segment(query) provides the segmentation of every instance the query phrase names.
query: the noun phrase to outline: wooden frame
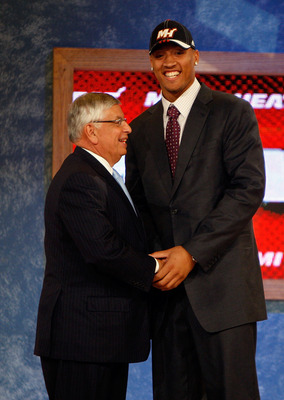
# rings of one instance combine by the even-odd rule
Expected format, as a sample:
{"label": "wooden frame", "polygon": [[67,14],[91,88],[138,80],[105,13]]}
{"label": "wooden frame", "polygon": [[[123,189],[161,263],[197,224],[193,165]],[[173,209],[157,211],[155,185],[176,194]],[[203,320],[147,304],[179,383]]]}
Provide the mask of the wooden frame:
{"label": "wooden frame", "polygon": [[[150,71],[150,64],[147,50],[102,49],[76,48],[54,48],[53,55],[53,148],[52,171],[53,175],[56,173],[66,156],[72,152],[72,145],[69,141],[67,134],[67,127],[66,118],[68,106],[72,102],[73,84],[73,75],[75,70],[97,70],[120,71]],[[200,52],[200,60],[196,72],[200,74],[275,75],[283,75],[284,54],[266,53],[256,53],[210,52]],[[284,280],[264,279],[265,297],[269,300],[284,300]]]}

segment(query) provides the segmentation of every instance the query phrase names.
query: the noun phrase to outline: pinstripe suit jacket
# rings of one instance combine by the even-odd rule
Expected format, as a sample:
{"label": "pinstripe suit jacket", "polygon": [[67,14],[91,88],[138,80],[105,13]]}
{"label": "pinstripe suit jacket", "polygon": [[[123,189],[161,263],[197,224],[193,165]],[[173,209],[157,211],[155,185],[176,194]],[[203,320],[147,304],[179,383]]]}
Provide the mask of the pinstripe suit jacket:
{"label": "pinstripe suit jacket", "polygon": [[146,254],[146,242],[141,221],[137,216],[120,186],[103,166],[94,157],[78,146],[73,154],[69,155],[54,178],[47,193],[45,209],[45,241],[46,265],[43,286],[39,306],[35,350],[36,355],[60,359],[94,362],[136,362],[145,360],[149,353],[148,292],[151,286],[154,274],[155,260]]}
{"label": "pinstripe suit jacket", "polygon": [[[187,295],[197,318],[205,330],[214,332],[266,318],[266,313],[262,281],[252,223],[252,218],[263,198],[265,179],[263,153],[256,118],[249,103],[232,95],[211,90],[203,83],[186,121],[179,152],[174,182],[172,182],[164,139],[163,122],[163,108],[161,102],[148,109],[131,123],[132,131],[129,140],[126,161],[127,169],[126,182],[133,199],[143,216],[151,251],[181,245],[199,261],[184,282]],[[160,299],[155,299],[156,310],[155,321],[161,320],[168,293],[156,291]]]}

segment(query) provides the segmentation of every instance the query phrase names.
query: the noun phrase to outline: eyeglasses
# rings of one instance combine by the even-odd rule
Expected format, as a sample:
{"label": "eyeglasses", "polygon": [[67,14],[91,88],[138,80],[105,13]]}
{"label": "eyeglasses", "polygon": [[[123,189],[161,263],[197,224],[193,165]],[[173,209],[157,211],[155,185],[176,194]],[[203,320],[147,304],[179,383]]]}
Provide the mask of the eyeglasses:
{"label": "eyeglasses", "polygon": [[90,121],[93,123],[113,123],[119,126],[121,126],[123,122],[125,122],[128,120],[125,118],[119,118],[115,120],[106,120],[100,121],[102,120]]}

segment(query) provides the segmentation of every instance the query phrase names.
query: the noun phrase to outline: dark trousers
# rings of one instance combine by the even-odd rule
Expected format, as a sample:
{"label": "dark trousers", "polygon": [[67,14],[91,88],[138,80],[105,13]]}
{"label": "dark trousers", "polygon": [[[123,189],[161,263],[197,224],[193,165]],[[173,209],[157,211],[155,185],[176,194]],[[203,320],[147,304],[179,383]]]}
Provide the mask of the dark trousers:
{"label": "dark trousers", "polygon": [[104,364],[88,363],[62,360],[58,360],[41,357],[41,361],[43,373],[48,394],[50,400],[125,400],[126,395],[128,372],[128,363]]}
{"label": "dark trousers", "polygon": [[199,400],[203,399],[214,400],[259,400],[259,393],[255,361],[256,339],[256,324],[252,323],[215,333],[208,333],[199,324],[191,308],[184,289],[174,291],[169,300],[165,316],[160,331],[156,332],[152,341],[153,378],[154,400]]}

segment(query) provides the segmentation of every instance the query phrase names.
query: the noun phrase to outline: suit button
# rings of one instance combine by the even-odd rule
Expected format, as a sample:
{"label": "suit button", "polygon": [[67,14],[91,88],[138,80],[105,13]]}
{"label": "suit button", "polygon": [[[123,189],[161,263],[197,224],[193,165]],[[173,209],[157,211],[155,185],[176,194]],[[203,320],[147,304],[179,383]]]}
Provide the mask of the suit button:
{"label": "suit button", "polygon": [[178,213],[178,209],[172,209],[171,212],[172,215],[176,215]]}

